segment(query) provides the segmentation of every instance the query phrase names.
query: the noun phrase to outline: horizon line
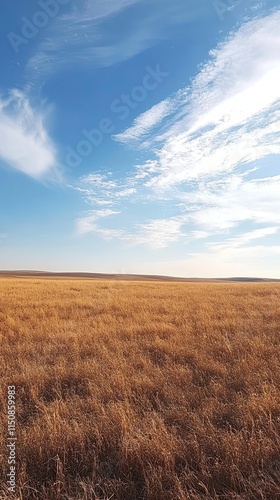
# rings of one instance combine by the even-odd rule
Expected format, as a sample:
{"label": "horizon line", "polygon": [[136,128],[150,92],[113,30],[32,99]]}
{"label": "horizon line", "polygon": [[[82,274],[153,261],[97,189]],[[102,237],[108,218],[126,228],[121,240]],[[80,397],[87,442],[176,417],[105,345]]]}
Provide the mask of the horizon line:
{"label": "horizon line", "polygon": [[10,270],[0,270],[0,275],[6,276],[27,277],[58,277],[89,278],[96,279],[100,278],[107,279],[116,279],[126,281],[128,281],[130,277],[132,280],[147,281],[152,280],[157,281],[222,281],[269,282],[280,282],[280,279],[276,278],[268,278],[244,276],[223,277],[209,278],[205,277],[201,278],[195,277],[186,277],[165,275],[133,273],[112,273],[75,271],[71,272],[59,271],[50,271],[18,269],[13,270],[9,269]]}

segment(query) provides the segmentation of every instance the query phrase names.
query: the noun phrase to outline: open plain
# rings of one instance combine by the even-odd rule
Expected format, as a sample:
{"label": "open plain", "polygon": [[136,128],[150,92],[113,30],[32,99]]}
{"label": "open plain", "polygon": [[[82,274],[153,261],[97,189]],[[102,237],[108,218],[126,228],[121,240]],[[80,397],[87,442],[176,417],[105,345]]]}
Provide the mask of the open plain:
{"label": "open plain", "polygon": [[[192,500],[205,499],[260,500],[280,498],[280,283],[275,283],[134,281],[19,277],[0,278],[1,404],[1,499],[64,500]],[[7,439],[7,388],[12,385],[16,387],[16,494],[9,492],[7,484],[8,462]]]}

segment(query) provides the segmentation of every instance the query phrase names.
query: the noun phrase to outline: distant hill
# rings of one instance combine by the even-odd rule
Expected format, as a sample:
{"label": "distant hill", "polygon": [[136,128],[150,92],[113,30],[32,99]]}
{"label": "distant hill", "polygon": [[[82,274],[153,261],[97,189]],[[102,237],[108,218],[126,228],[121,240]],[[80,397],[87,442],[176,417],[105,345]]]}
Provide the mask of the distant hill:
{"label": "distant hill", "polygon": [[213,282],[217,281],[226,282],[280,282],[280,279],[269,279],[253,277],[240,277],[218,278],[186,278],[169,276],[153,275],[129,274],[116,274],[96,273],[74,272],[53,272],[22,270],[4,270],[0,272],[0,277],[8,277],[53,278],[85,279],[106,280],[142,281],[155,281],[178,282]]}

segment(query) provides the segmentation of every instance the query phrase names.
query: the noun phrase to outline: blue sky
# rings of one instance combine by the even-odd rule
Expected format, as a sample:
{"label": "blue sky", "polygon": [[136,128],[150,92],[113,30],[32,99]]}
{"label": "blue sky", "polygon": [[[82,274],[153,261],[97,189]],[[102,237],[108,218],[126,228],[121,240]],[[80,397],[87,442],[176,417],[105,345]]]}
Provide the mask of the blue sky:
{"label": "blue sky", "polygon": [[45,0],[23,2],[14,0],[6,3],[0,22],[0,53],[2,69],[0,76],[0,268],[127,273],[143,273],[198,277],[254,276],[280,278],[280,57],[280,9],[277,1],[231,0]]}

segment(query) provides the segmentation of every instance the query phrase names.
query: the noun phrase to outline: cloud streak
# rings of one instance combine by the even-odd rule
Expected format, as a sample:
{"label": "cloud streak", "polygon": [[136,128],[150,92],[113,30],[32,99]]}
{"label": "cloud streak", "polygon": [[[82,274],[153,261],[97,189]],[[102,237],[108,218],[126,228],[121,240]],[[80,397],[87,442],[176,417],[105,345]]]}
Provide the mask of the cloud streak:
{"label": "cloud streak", "polygon": [[125,143],[129,143],[131,141],[136,141],[149,133],[152,129],[160,124],[172,111],[176,109],[175,100],[171,99],[167,99],[155,105],[150,109],[142,114],[134,120],[132,127],[131,127],[122,133],[115,135],[114,137],[117,141]]}
{"label": "cloud streak", "polygon": [[45,127],[45,116],[39,111],[32,108],[28,99],[22,92],[15,89],[10,92],[8,99],[0,99],[0,157],[5,164],[15,169],[36,179],[55,174],[56,168],[56,155],[54,146],[49,136]]}
{"label": "cloud streak", "polygon": [[[176,0],[172,3],[168,0],[155,0],[151,2],[140,0],[119,0],[115,2],[108,0],[96,0],[92,2],[83,0],[78,6],[74,5],[68,13],[57,17],[49,26],[45,39],[41,43],[28,63],[26,72],[28,80],[39,80],[44,81],[45,77],[64,70],[70,70],[75,64],[86,68],[111,66],[117,63],[126,61],[162,40],[168,38],[171,29],[192,19],[205,10],[206,2],[198,7],[196,1],[190,0],[186,4],[186,0]],[[112,19],[118,17],[120,21],[116,26],[126,24],[126,30],[112,28]],[[133,16],[126,17],[126,13],[133,11]]]}
{"label": "cloud streak", "polygon": [[[168,205],[167,216],[136,221],[130,229],[123,228],[119,235],[120,239],[153,246],[166,247],[173,241],[189,242],[199,240],[203,242],[216,235],[226,235],[245,224],[247,228],[243,237],[230,237],[228,243],[237,249],[255,238],[276,234],[280,223],[280,176],[261,176],[258,171],[261,160],[269,162],[280,153],[280,38],[279,30],[280,15],[279,10],[262,17],[248,21],[210,52],[208,61],[203,65],[191,84],[148,110],[135,119],[132,126],[114,137],[120,143],[146,149],[151,158],[134,167],[134,173],[119,181],[117,190],[134,189],[122,202],[122,207],[134,203],[140,208],[144,201],[154,207],[158,204]],[[220,245],[219,252],[227,251]]]}
{"label": "cloud streak", "polygon": [[[280,11],[263,18],[248,22],[227,40],[210,52],[210,60],[206,63],[192,83],[191,88],[181,89],[174,98],[159,104],[137,118],[132,127],[117,136],[118,140],[126,144],[133,140],[137,143],[145,135],[147,149],[154,149],[157,174],[150,176],[149,187],[157,189],[162,189],[194,179],[210,178],[214,175],[231,171],[236,168],[269,155],[280,153],[280,62],[279,58],[280,48],[280,37],[279,33]],[[154,134],[146,135],[150,130],[150,122],[154,128],[161,123],[161,129]]]}

